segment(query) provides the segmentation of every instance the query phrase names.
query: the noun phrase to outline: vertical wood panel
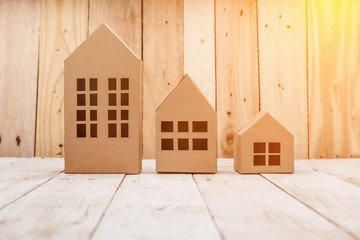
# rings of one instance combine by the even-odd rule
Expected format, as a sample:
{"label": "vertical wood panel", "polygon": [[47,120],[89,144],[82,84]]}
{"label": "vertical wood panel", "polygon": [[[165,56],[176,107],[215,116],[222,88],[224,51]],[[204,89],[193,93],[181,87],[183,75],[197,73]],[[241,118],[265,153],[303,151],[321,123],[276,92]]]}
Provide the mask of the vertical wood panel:
{"label": "vertical wood panel", "polygon": [[75,48],[86,39],[88,30],[88,0],[77,1],[73,0],[69,1],[42,0],[41,7],[40,42],[39,69],[37,112],[36,147],[36,156],[63,157],[64,115],[63,109],[64,105],[64,81],[63,77],[64,61]]}
{"label": "vertical wood panel", "polygon": [[141,34],[141,0],[90,0],[89,5],[89,34],[96,30],[100,24],[104,22],[106,24],[120,37],[121,37],[128,46],[141,58],[142,53],[141,52],[142,45]]}
{"label": "vertical wood panel", "polygon": [[250,120],[259,110],[258,80],[257,63],[257,47],[256,24],[256,0],[237,1],[233,0],[218,0],[216,3],[216,41],[217,93],[218,131],[218,148],[220,157],[233,157],[233,137],[234,133]]}
{"label": "vertical wood panel", "polygon": [[360,1],[350,0],[339,1],[335,0],[328,1],[320,0],[308,0],[309,57],[310,117],[310,158],[360,157],[360,70],[359,66],[360,62]]}
{"label": "vertical wood panel", "polygon": [[214,0],[199,0],[195,1],[191,0],[184,0],[184,74],[188,74],[197,84],[210,103],[215,109],[215,47],[214,43],[215,39],[214,30]]}
{"label": "vertical wood panel", "polygon": [[143,80],[143,85],[144,89],[143,94],[143,138],[144,142],[143,155],[144,158],[153,158],[155,155],[155,110],[181,79],[184,74],[184,5],[183,0],[143,0],[143,58],[144,65]]}
{"label": "vertical wood panel", "polygon": [[295,158],[308,158],[308,132],[307,99],[306,54],[306,0],[258,0],[259,45],[260,77],[261,110],[269,112],[276,118],[289,130],[295,135]]}
{"label": "vertical wood panel", "polygon": [[[38,60],[39,30],[40,26],[40,0],[23,1],[19,0],[11,1],[0,0],[0,104],[0,156],[25,157],[30,157],[34,156],[35,125],[37,80]],[[16,141],[17,136],[20,138]]]}

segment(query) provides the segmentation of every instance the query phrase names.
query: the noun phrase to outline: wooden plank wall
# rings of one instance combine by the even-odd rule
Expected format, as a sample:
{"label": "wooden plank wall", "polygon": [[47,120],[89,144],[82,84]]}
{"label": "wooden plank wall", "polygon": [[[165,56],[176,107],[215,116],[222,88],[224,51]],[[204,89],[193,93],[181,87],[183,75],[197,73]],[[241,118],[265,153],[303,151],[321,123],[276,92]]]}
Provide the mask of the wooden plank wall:
{"label": "wooden plank wall", "polygon": [[36,156],[63,157],[64,135],[64,71],[64,61],[77,46],[78,46],[86,39],[88,31],[88,0],[72,1],[42,0],[41,5],[40,42],[39,57],[39,73],[38,88],[37,111],[36,140]]}
{"label": "wooden plank wall", "polygon": [[305,158],[308,156],[307,109],[307,89],[306,66],[306,2],[303,0],[258,0],[258,8],[259,14],[258,18],[259,40],[260,99],[261,103],[261,110],[269,112],[294,134],[295,154],[295,158]]}
{"label": "wooden plank wall", "polygon": [[[295,153],[297,158],[313,158],[360,157],[360,99],[356,92],[360,91],[359,49],[360,5],[356,0],[339,1],[335,0],[240,0],[123,0],[119,1],[91,0],[52,0],[12,1],[0,0],[0,35],[3,40],[0,44],[0,156],[33,156],[35,148],[37,156],[62,157],[64,152],[63,133],[63,60],[102,22],[106,23],[144,60],[144,108],[143,112],[144,126],[144,158],[154,158],[154,139],[155,109],[187,72],[200,87],[209,101],[218,110],[218,143],[219,157],[233,157],[233,134],[260,110],[269,111],[295,134]],[[15,138],[19,135],[22,143],[18,147]],[[36,117],[36,145],[34,145]],[[11,9],[17,13],[10,16]],[[30,34],[26,39],[21,34]]]}
{"label": "wooden plank wall", "polygon": [[360,62],[360,2],[355,0],[334,1],[308,0],[308,9],[309,77],[309,95],[310,125],[309,129],[310,137],[310,158],[337,158],[360,157],[360,70],[359,66]]}
{"label": "wooden plank wall", "polygon": [[25,157],[34,155],[35,127],[36,97],[39,36],[40,12],[40,0],[34,0],[28,1],[18,0],[10,1],[0,0],[0,156],[4,156]]}
{"label": "wooden plank wall", "polygon": [[224,157],[233,157],[233,148],[234,134],[238,130],[252,118],[259,110],[259,96],[257,46],[257,4],[256,0],[233,1],[234,0],[218,0],[216,3],[216,48],[217,96],[218,130],[218,146],[219,156]]}

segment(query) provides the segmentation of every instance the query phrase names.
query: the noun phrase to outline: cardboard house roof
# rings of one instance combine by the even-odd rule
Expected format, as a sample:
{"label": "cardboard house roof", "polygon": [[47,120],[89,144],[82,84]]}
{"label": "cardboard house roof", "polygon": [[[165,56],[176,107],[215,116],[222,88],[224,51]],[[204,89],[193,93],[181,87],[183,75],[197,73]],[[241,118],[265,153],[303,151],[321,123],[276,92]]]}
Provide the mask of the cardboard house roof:
{"label": "cardboard house roof", "polygon": [[182,91],[185,89],[181,87],[183,86],[190,85],[191,87],[190,89],[186,89],[191,91],[191,89],[195,90],[198,94],[199,97],[204,100],[209,107],[209,108],[214,109],[210,103],[197,85],[191,78],[187,73],[183,78],[168,95],[162,102],[158,107],[156,110],[157,111],[170,99],[174,97],[175,93],[178,91]]}
{"label": "cardboard house roof", "polygon": [[[109,39],[109,40],[114,38],[118,40],[121,45],[119,46],[122,46],[129,51],[130,55],[133,55],[136,59],[140,60],[140,59],[134,51],[115,33],[104,23],[102,23],[95,31],[68,56],[64,61],[68,61],[72,58],[74,58],[82,52],[82,51],[87,48],[85,46],[94,44],[93,45],[93,52],[100,51],[101,51],[105,48],[112,47],[115,45],[109,44],[109,47],[103,40]],[[101,41],[98,40],[100,39]]]}
{"label": "cardboard house roof", "polygon": [[254,116],[250,122],[249,122],[236,133],[237,134],[242,135],[252,128],[255,127],[256,127],[256,125],[259,121],[264,119],[264,120],[273,122],[274,123],[280,128],[284,130],[287,133],[291,135],[294,135],[288,130],[278,121],[269,113],[265,112],[259,112]]}

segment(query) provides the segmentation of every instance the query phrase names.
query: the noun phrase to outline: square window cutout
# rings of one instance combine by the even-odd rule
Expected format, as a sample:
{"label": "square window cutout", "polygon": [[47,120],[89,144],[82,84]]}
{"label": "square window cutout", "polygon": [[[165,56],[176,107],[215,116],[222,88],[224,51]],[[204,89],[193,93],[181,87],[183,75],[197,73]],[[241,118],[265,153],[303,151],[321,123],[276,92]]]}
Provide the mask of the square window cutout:
{"label": "square window cutout", "polygon": [[161,121],[161,132],[173,132],[173,122],[171,121]]}
{"label": "square window cutout", "polygon": [[129,127],[128,123],[122,123],[121,126],[121,137],[124,138],[128,138],[129,136]]}
{"label": "square window cutout", "polygon": [[189,130],[188,122],[186,121],[178,121],[178,132],[188,132]]}
{"label": "square window cutout", "polygon": [[189,150],[189,139],[178,139],[178,150]]}
{"label": "square window cutout", "polygon": [[109,99],[109,106],[116,106],[116,93],[111,93],[108,95]]}
{"label": "square window cutout", "polygon": [[254,166],[265,166],[265,155],[254,155]]}
{"label": "square window cutout", "polygon": [[112,124],[108,124],[108,137],[111,138],[116,138],[117,136],[117,127],[116,123],[110,123]]}
{"label": "square window cutout", "polygon": [[85,78],[78,78],[77,81],[77,91],[85,91]]}
{"label": "square window cutout", "polygon": [[97,106],[98,102],[97,94],[90,94],[90,106]]}
{"label": "square window cutout", "polygon": [[85,98],[85,94],[77,94],[77,106],[85,106],[86,104]]}
{"label": "square window cutout", "polygon": [[127,93],[121,93],[121,106],[128,106],[129,104],[129,94]]}
{"label": "square window cutout", "polygon": [[90,110],[90,121],[96,121],[97,119],[97,110]]}
{"label": "square window cutout", "polygon": [[270,155],[268,156],[269,158],[269,166],[280,166],[280,155]]}
{"label": "square window cutout", "polygon": [[77,115],[76,120],[79,121],[86,121],[86,111],[84,110],[77,110]]}
{"label": "square window cutout", "polygon": [[129,90],[129,78],[121,78],[121,90]]}
{"label": "square window cutout", "polygon": [[207,132],[207,122],[205,121],[193,121],[192,124],[193,129],[191,130],[194,132]]}
{"label": "square window cutout", "polygon": [[269,145],[269,153],[280,153],[280,142],[270,142]]}
{"label": "square window cutout", "polygon": [[77,137],[80,138],[85,138],[86,136],[86,124],[77,124]]}
{"label": "square window cutout", "polygon": [[208,139],[204,138],[205,139],[200,138],[202,139],[198,138],[200,139],[192,139],[193,143],[193,150],[208,150]]}
{"label": "square window cutout", "polygon": [[97,124],[90,124],[90,137],[95,138],[97,137]]}
{"label": "square window cutout", "polygon": [[254,153],[266,153],[266,144],[263,142],[254,142],[253,147],[254,145]]}
{"label": "square window cutout", "polygon": [[173,139],[161,139],[161,150],[173,150],[174,148]]}
{"label": "square window cutout", "polygon": [[97,78],[90,78],[90,91],[97,91],[98,89]]}
{"label": "square window cutout", "polygon": [[115,115],[117,115],[117,111],[115,110],[108,110],[108,120],[117,120],[117,116]]}
{"label": "square window cutout", "polygon": [[116,78],[109,78],[108,81],[108,90],[116,90]]}
{"label": "square window cutout", "polygon": [[129,120],[129,111],[127,110],[121,110],[121,120]]}

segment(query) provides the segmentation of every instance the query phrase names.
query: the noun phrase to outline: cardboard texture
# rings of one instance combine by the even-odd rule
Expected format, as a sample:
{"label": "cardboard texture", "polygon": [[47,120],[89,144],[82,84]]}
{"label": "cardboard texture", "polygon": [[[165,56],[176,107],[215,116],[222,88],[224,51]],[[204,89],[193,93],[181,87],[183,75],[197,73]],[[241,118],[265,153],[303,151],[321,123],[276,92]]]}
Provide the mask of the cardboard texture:
{"label": "cardboard texture", "polygon": [[187,74],[156,110],[156,168],[157,172],[187,173],[215,173],[217,170],[217,123],[216,112],[190,77]]}
{"label": "cardboard texture", "polygon": [[99,28],[84,41],[65,61],[65,92],[64,96],[65,122],[65,173],[121,173],[136,174],[141,172],[142,144],[142,62],[124,42],[103,23]]}
{"label": "cardboard texture", "polygon": [[268,113],[260,112],[246,125],[235,135],[234,168],[240,173],[294,173],[294,136],[284,127]]}

